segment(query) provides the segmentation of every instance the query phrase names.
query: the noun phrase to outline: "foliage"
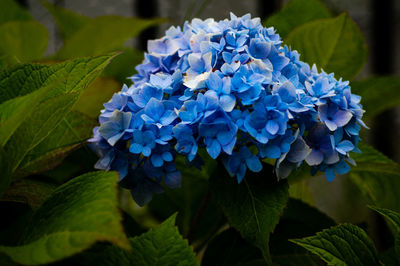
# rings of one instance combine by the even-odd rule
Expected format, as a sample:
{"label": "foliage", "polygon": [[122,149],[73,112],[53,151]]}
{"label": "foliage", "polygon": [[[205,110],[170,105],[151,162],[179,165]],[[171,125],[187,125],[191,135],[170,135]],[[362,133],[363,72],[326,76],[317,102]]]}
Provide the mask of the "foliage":
{"label": "foliage", "polygon": [[[12,0],[2,0],[0,4],[0,130],[0,210],[3,214],[0,224],[0,265],[35,265],[40,264],[65,265],[252,265],[395,265],[400,263],[400,202],[398,198],[400,165],[368,145],[368,137],[359,144],[360,153],[350,154],[356,164],[344,178],[363,195],[370,208],[368,215],[384,219],[389,223],[378,228],[362,217],[356,217],[357,225],[328,217],[320,208],[320,200],[311,192],[309,167],[301,167],[285,180],[276,181],[272,160],[263,160],[261,172],[246,174],[240,184],[227,173],[221,161],[210,158],[205,149],[199,149],[203,162],[194,161],[190,168],[183,156],[178,156],[176,166],[182,176],[181,188],[162,187],[165,193],[155,195],[152,201],[141,209],[133,200],[129,191],[122,188],[118,174],[111,171],[92,171],[97,158],[92,146],[86,141],[93,136],[92,129],[98,125],[97,118],[103,106],[135,72],[135,67],[143,60],[143,52],[127,46],[126,41],[137,36],[148,27],[167,22],[161,18],[148,19],[107,16],[93,18],[53,5],[46,1],[41,2],[53,17],[64,45],[53,55],[46,54],[49,35],[46,28],[35,20],[28,11]],[[329,10],[318,0],[291,0],[278,12],[263,20],[264,26],[274,26],[291,48],[299,52],[301,60],[349,81],[353,93],[361,95],[367,125],[379,114],[399,105],[399,77],[392,76],[372,77],[353,81],[366,62],[367,50],[364,39],[359,28],[346,13],[337,15]],[[318,196],[329,198],[334,194],[329,192]],[[356,199],[351,198],[340,199],[347,204]],[[382,234],[387,239],[382,248]]]}

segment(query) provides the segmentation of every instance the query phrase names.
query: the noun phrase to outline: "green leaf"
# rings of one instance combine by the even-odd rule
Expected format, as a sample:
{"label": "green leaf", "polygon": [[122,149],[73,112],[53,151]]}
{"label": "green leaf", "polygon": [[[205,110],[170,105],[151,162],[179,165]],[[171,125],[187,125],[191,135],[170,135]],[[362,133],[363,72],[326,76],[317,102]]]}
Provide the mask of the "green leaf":
{"label": "green leaf", "polygon": [[398,196],[398,191],[400,187],[400,166],[379,152],[367,145],[360,143],[359,147],[362,152],[361,154],[353,154],[352,157],[356,162],[357,166],[353,167],[349,173],[349,177],[366,197],[370,203],[382,208],[387,208],[396,211],[400,211],[400,199]]}
{"label": "green leaf", "polygon": [[96,120],[89,118],[82,114],[72,110],[45,139],[28,153],[20,164],[15,176],[21,177],[35,174],[52,169],[60,163],[68,154],[81,146],[93,135],[92,130],[97,124]]}
{"label": "green leaf", "polygon": [[362,104],[364,109],[368,111],[364,115],[363,119],[368,120],[374,117],[384,111],[395,107],[400,105],[400,77],[392,76],[386,76],[382,77],[371,77],[363,80],[355,81],[351,82],[352,93],[359,94],[362,98]]}
{"label": "green leaf", "polygon": [[[396,255],[396,251],[394,247],[393,247],[380,253],[380,260],[382,261],[382,265],[390,266],[393,265],[400,265],[400,253],[397,253]],[[397,239],[396,240],[397,242]]]}
{"label": "green leaf", "polygon": [[324,19],[309,22],[298,27],[289,34],[286,39],[286,43],[291,46],[291,48],[299,51],[302,60],[310,64],[314,64],[328,72],[334,72],[337,77],[342,77],[346,80],[354,78],[362,68],[366,61],[367,55],[367,49],[364,38],[359,28],[347,14],[344,13],[334,18]]}
{"label": "green leaf", "polygon": [[42,1],[43,6],[49,11],[54,18],[57,25],[58,30],[63,40],[66,40],[70,38],[87,23],[92,20],[91,18],[61,7],[53,5],[47,1]]}
{"label": "green leaf", "polygon": [[88,86],[107,64],[109,60],[113,59],[114,54],[106,55],[76,59],[53,65],[33,64],[22,64],[0,72],[0,103],[16,97],[25,95],[47,85],[57,83],[50,96],[54,96],[63,93],[72,92],[76,91],[80,92],[87,86]]}
{"label": "green leaf", "polygon": [[12,185],[1,198],[1,201],[8,201],[24,203],[29,204],[32,208],[37,209],[43,202],[54,190],[56,186],[52,184],[40,181],[31,179],[22,179],[13,183]]}
{"label": "green leaf", "polygon": [[270,264],[269,243],[270,234],[278,223],[281,215],[288,199],[288,186],[286,181],[282,181],[275,184],[271,183],[272,177],[263,172],[246,176],[242,183],[237,185],[237,179],[227,176],[223,168],[220,173],[212,177],[211,182],[211,186],[213,189],[213,194],[217,199],[231,226],[235,228],[239,231],[243,238],[252,243],[260,249],[266,261]]}
{"label": "green leaf", "polygon": [[64,45],[56,55],[57,58],[62,59],[77,57],[98,55],[121,49],[126,41],[133,37],[136,37],[140,32],[149,27],[164,22],[164,19],[149,19],[131,18],[115,16],[102,16],[94,19],[87,23],[70,38],[66,40]]}
{"label": "green leaf", "polygon": [[46,86],[31,93],[26,95],[14,98],[0,104],[0,140],[1,138],[0,146],[4,146],[7,141],[22,122],[30,115],[30,111],[38,105],[46,96],[52,86]]}
{"label": "green leaf", "polygon": [[0,24],[2,24],[9,21],[17,21],[32,20],[32,17],[27,10],[20,6],[16,1],[12,0],[4,0],[0,1]]}
{"label": "green leaf", "polygon": [[51,98],[42,103],[32,111],[33,114],[21,124],[4,147],[4,157],[5,159],[0,162],[0,169],[3,174],[0,185],[0,192],[3,192],[9,185],[11,177],[27,153],[49,135],[52,129],[54,129],[62,119],[68,112],[78,97],[78,93],[69,93]]}
{"label": "green leaf", "polygon": [[23,160],[26,154],[34,148],[48,136],[66,116],[83,91],[107,63],[111,56],[101,56],[99,57],[79,59],[51,66],[39,65],[21,65],[14,68],[8,69],[0,73],[0,101],[4,101],[19,96],[25,95],[42,87],[50,84],[54,84],[51,91],[43,101],[37,106],[31,110],[29,117],[23,121],[0,152],[2,159],[0,162],[0,168],[4,176],[0,181],[0,192],[3,192],[8,186],[10,182],[10,178]]}
{"label": "green leaf", "polygon": [[319,0],[291,0],[278,12],[266,19],[263,23],[266,27],[274,27],[282,38],[284,38],[294,29],[298,26],[303,24],[317,19],[330,18],[331,14],[327,7]]}
{"label": "green leaf", "polygon": [[396,254],[396,256],[398,259],[399,261],[400,255],[400,234],[398,233],[395,237],[394,250]]}
{"label": "green leaf", "polygon": [[48,30],[41,24],[34,21],[11,21],[4,24],[0,25],[0,36],[2,36],[2,40],[0,43],[0,55],[4,56],[5,63],[12,64],[33,61],[42,58],[47,47],[48,43]]}
{"label": "green leaf", "polygon": [[78,177],[58,188],[42,205],[34,215],[30,224],[27,228],[19,246],[0,246],[0,251],[6,254],[18,263],[28,265],[50,263],[70,256],[86,249],[98,241],[108,241],[122,248],[130,249],[129,241],[124,234],[121,222],[122,219],[118,209],[117,196],[117,187],[118,175],[114,172],[93,172]]}
{"label": "green leaf", "polygon": [[105,250],[99,260],[99,261],[93,261],[93,265],[98,265],[99,262],[103,265],[171,265],[169,266],[178,265],[182,266],[191,265],[197,265],[194,252],[186,240],[183,239],[175,225],[175,221],[176,215],[173,215],[165,221],[159,226],[139,236],[129,239],[132,247],[132,252],[127,252],[115,247],[110,247]]}
{"label": "green leaf", "polygon": [[317,255],[330,265],[346,265],[350,266],[357,265],[379,265],[379,262],[377,252],[372,241],[362,229],[356,226],[349,224],[343,224],[330,228],[318,233],[314,236],[298,239],[291,240],[292,242],[301,246],[313,253]]}
{"label": "green leaf", "polygon": [[398,234],[400,233],[400,214],[391,210],[383,208],[379,208],[375,206],[367,206],[371,209],[379,213],[389,220],[395,227]]}

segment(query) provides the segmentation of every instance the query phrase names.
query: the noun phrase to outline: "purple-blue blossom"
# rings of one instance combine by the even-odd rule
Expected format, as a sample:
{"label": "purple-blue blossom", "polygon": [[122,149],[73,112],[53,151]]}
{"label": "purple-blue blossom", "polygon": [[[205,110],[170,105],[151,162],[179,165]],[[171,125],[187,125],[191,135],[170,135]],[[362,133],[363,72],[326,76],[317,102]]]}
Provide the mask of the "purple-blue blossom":
{"label": "purple-blue blossom", "polygon": [[261,171],[264,159],[275,159],[275,172],[278,178],[286,178],[292,170],[304,163],[312,167],[312,173],[322,170],[330,181],[338,174],[349,172],[350,152],[359,152],[357,147],[359,130],[364,124],[362,120],[363,111],[359,96],[352,94],[349,82],[336,79],[333,73],[329,74],[301,61],[299,53],[286,46],[272,27],[264,29],[259,19],[246,15],[238,18],[232,13],[230,19],[219,21],[194,19],[180,27],[171,27],[161,39],[148,41],[148,50],[142,63],[136,67],[138,73],[130,78],[134,85],[124,87],[105,104],[99,118],[100,126],[94,129],[94,136],[90,141],[94,143],[100,158],[95,168],[119,171],[121,185],[131,190],[132,196],[140,206],[151,200],[153,194],[163,192],[163,186],[174,188],[179,187],[182,177],[174,162],[179,155],[185,157],[188,165],[201,163],[200,150],[205,150],[212,159],[221,160],[227,171],[241,183],[248,169],[254,172]]}

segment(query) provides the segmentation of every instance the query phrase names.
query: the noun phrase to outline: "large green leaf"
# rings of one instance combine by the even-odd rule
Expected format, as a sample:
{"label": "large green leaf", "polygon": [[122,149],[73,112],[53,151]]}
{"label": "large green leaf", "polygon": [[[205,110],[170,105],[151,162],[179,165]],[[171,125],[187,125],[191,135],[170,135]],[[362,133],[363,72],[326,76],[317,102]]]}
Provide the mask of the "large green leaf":
{"label": "large green leaf", "polygon": [[30,94],[14,98],[4,102],[0,104],[0,146],[4,146],[7,141],[22,122],[30,115],[30,111],[39,104],[44,98],[51,88],[51,86],[46,86],[35,91]]}
{"label": "large green leaf", "polygon": [[2,177],[0,185],[0,191],[3,192],[8,187],[11,177],[27,153],[49,135],[51,131],[55,128],[62,119],[69,111],[73,104],[78,99],[78,95],[76,92],[61,95],[48,99],[33,110],[31,116],[22,123],[11,137],[4,147],[5,159],[0,162],[0,168],[2,172]]}
{"label": "large green leaf", "polygon": [[11,64],[23,62],[27,62],[39,59],[43,56],[48,44],[48,32],[46,28],[38,22],[32,21],[11,21],[4,24],[0,25],[0,35],[2,39],[0,43],[0,54],[6,62],[6,63]]}
{"label": "large green leaf", "polygon": [[54,184],[44,182],[36,180],[30,179],[22,179],[13,183],[11,187],[7,190],[5,194],[3,194],[0,200],[3,201],[13,202],[17,202],[29,204],[33,209],[37,209],[49,195],[53,192],[56,187]]}
{"label": "large green leaf", "polygon": [[364,108],[364,109],[368,111],[364,114],[364,118],[367,120],[372,118],[384,111],[395,107],[400,105],[400,77],[392,76],[387,76],[383,77],[371,77],[363,80],[351,82],[352,92],[363,97],[361,102]]}
{"label": "large green leaf", "polygon": [[63,40],[66,40],[73,36],[73,35],[87,23],[92,20],[91,18],[74,12],[70,10],[57,6],[52,5],[47,1],[42,1],[43,4],[51,14],[54,18],[58,28],[58,30]]}
{"label": "large green leaf", "polygon": [[288,186],[286,181],[282,181],[278,183],[270,182],[275,178],[264,173],[247,175],[241,184],[237,184],[237,180],[224,174],[224,169],[221,169],[219,174],[212,177],[211,182],[213,194],[217,199],[231,226],[237,229],[243,237],[245,239],[256,246],[260,249],[266,261],[270,264],[269,240],[270,234],[278,223],[279,219],[288,199]]}
{"label": "large green leaf", "polygon": [[117,187],[118,175],[114,172],[93,172],[78,177],[58,188],[42,205],[34,215],[30,224],[27,228],[19,246],[0,246],[0,251],[8,255],[17,263],[28,265],[50,263],[67,257],[86,249],[98,241],[107,241],[126,249],[130,249],[129,242],[124,233],[121,223],[121,216],[118,210],[117,197]]}
{"label": "large green leaf", "polygon": [[379,213],[389,220],[394,226],[398,234],[399,232],[400,234],[400,214],[391,210],[383,208],[379,208],[374,206],[369,206],[369,208]]}
{"label": "large green leaf", "polygon": [[165,221],[159,226],[139,236],[129,239],[132,247],[132,252],[124,251],[116,247],[110,247],[105,250],[98,260],[93,261],[92,265],[120,265],[122,266],[127,265],[168,265],[173,266],[178,265],[182,266],[191,265],[197,265],[194,252],[186,240],[183,239],[175,225],[175,221],[176,215],[173,215]]}
{"label": "large green leaf", "polygon": [[106,55],[76,59],[53,65],[33,64],[22,64],[0,72],[0,103],[16,97],[25,95],[47,85],[57,83],[55,87],[52,90],[52,96],[62,93],[78,91],[81,92],[86,86],[92,82],[95,78],[107,64],[109,60],[113,58],[114,54],[110,55]]}
{"label": "large green leaf", "polygon": [[291,46],[291,48],[299,51],[301,55],[302,60],[311,64],[314,64],[328,72],[334,72],[338,77],[342,77],[347,80],[355,77],[359,72],[365,63],[367,56],[367,50],[364,38],[359,28],[347,14],[344,13],[334,18],[324,19],[309,22],[298,27],[289,34],[286,39],[286,43]]}
{"label": "large green leaf", "polygon": [[[394,244],[392,251],[387,251],[388,253],[393,252],[392,254],[391,254],[393,258],[392,257],[393,262],[391,264],[387,263],[384,264],[387,265],[398,265],[400,262],[400,214],[391,210],[382,208],[380,208],[373,206],[369,206],[371,209],[379,213],[392,223],[395,229]],[[384,256],[383,260],[384,259],[389,260],[388,256]]]}
{"label": "large green leaf", "polygon": [[53,168],[59,164],[69,153],[78,148],[88,139],[92,136],[92,129],[97,124],[96,120],[89,118],[82,114],[72,110],[45,139],[28,153],[20,164],[16,174],[18,176],[25,176],[42,172]]}
{"label": "large green leaf", "polygon": [[149,27],[163,22],[165,19],[149,19],[131,18],[115,16],[101,16],[92,20],[87,23],[67,40],[56,56],[57,58],[64,59],[74,57],[89,56],[102,54],[122,48],[125,42],[129,39],[136,36],[143,30]]}
{"label": "large green leaf", "polygon": [[362,229],[356,226],[349,224],[343,224],[330,228],[318,233],[314,236],[298,239],[291,240],[292,242],[301,246],[313,253],[317,255],[330,265],[346,265],[350,266],[357,265],[361,266],[366,265],[379,265],[379,262],[377,252],[372,241]]}
{"label": "large green leaf", "polygon": [[[393,247],[380,253],[380,260],[382,261],[382,265],[391,266],[391,265],[395,266],[400,265],[400,256],[398,255],[397,254],[400,254],[400,253],[398,253],[396,254],[396,251],[394,247]],[[400,242],[399,243],[400,245]]]}
{"label": "large green leaf", "polygon": [[0,1],[0,24],[2,24],[9,21],[17,21],[32,20],[32,16],[30,15],[28,11],[23,8],[14,0],[4,0]]}
{"label": "large green leaf", "polygon": [[398,196],[398,192],[400,188],[400,166],[379,152],[367,145],[360,143],[359,147],[362,152],[361,154],[353,154],[352,158],[356,161],[357,165],[350,170],[349,176],[352,180],[371,203],[382,208],[387,208],[396,211],[400,211],[400,199]]}
{"label": "large green leaf", "polygon": [[87,86],[96,76],[107,63],[111,56],[99,56],[99,57],[79,59],[51,66],[39,65],[21,65],[4,71],[0,73],[0,101],[4,101],[18,96],[22,96],[41,88],[50,84],[54,84],[51,91],[41,103],[31,110],[28,118],[23,121],[2,149],[0,153],[3,158],[0,163],[1,170],[3,174],[0,184],[0,191],[3,192],[9,185],[11,176],[19,166],[26,154],[34,148],[48,136],[67,115],[73,105]]}
{"label": "large green leaf", "polygon": [[300,25],[318,19],[328,18],[331,17],[330,11],[328,9],[321,1],[317,0],[291,0],[278,12],[271,16],[262,23],[269,28],[270,26],[274,27],[282,38],[285,38],[292,30]]}

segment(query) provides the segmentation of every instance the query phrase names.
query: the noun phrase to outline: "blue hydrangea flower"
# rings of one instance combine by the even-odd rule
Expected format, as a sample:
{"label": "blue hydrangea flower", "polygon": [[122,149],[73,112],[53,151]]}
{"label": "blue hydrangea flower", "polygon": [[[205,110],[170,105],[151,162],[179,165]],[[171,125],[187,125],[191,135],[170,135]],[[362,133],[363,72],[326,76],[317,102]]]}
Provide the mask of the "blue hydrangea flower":
{"label": "blue hydrangea flower", "polygon": [[[133,85],[125,86],[106,103],[99,117],[100,126],[94,129],[94,137],[90,140],[100,157],[95,167],[104,170],[116,170],[120,175],[121,185],[131,190],[132,196],[139,205],[144,205],[151,199],[152,195],[163,191],[163,185],[172,188],[180,187],[182,177],[174,162],[177,156],[184,156],[188,165],[201,166],[202,159],[198,150],[204,150],[214,159],[221,160],[227,171],[241,183],[248,169],[254,172],[262,170],[262,159],[275,159],[275,171],[278,178],[286,178],[293,169],[304,163],[312,167],[312,173],[323,171],[329,181],[337,175],[348,172],[353,161],[350,157],[351,152],[358,152],[359,133],[361,126],[365,127],[362,118],[364,111],[360,103],[361,98],[351,93],[350,82],[336,79],[333,73],[328,74],[300,60],[300,54],[286,46],[272,27],[264,29],[260,19],[246,15],[238,17],[231,13],[230,19],[219,21],[194,19],[180,27],[170,27],[162,38],[148,42],[148,50],[142,63],[136,67],[137,74],[131,77]],[[249,150],[258,150],[256,155]]]}
{"label": "blue hydrangea flower", "polygon": [[167,101],[160,101],[154,98],[151,98],[149,102],[146,105],[144,109],[144,113],[140,116],[146,124],[150,124],[158,126],[160,129],[162,126],[166,126],[169,125],[174,121],[177,116],[173,109],[173,105]]}
{"label": "blue hydrangea flower", "polygon": [[128,112],[123,112],[115,110],[112,115],[108,120],[108,121],[103,123],[98,129],[100,136],[107,140],[107,141],[111,146],[115,145],[117,141],[124,137],[127,137],[127,134],[132,133],[132,128],[131,130],[129,126],[131,121],[132,113]]}
{"label": "blue hydrangea flower", "polygon": [[234,147],[236,141],[237,127],[226,113],[221,109],[214,111],[211,115],[204,118],[199,124],[199,136],[203,137],[206,148],[208,152],[212,158],[216,159],[223,150],[227,154],[231,154]]}
{"label": "blue hydrangea flower", "polygon": [[247,168],[253,172],[258,172],[262,170],[262,165],[258,157],[252,154],[248,148],[243,146],[239,150],[239,151],[234,153],[230,156],[227,156],[224,161],[224,164],[227,170],[232,176],[236,176],[238,183],[242,181],[245,175]]}

